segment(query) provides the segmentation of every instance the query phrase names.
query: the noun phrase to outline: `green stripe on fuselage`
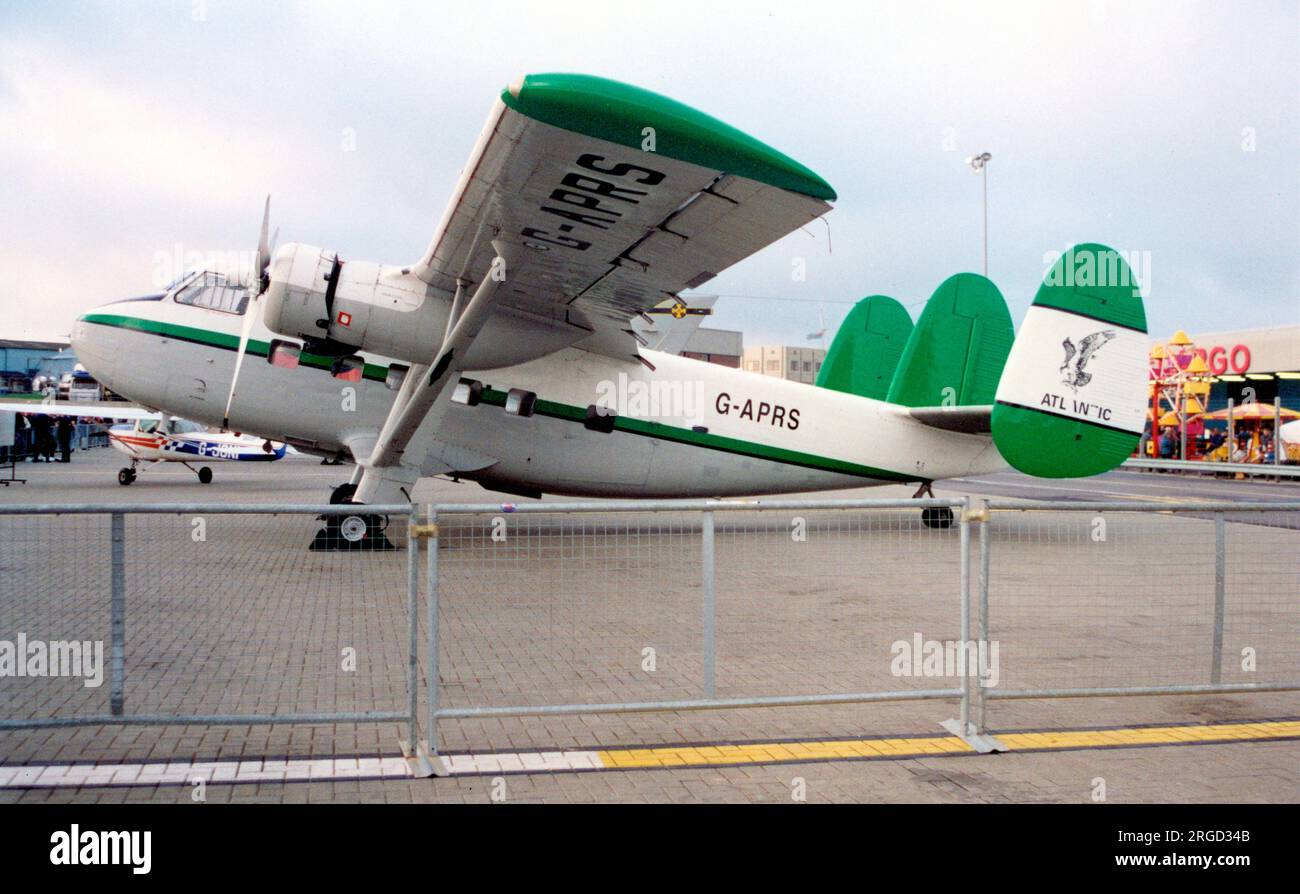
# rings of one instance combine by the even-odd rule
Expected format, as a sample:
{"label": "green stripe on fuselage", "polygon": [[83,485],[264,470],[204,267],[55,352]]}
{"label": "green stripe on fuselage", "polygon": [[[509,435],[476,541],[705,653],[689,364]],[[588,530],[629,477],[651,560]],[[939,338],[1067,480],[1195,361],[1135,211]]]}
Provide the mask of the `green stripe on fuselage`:
{"label": "green stripe on fuselage", "polygon": [[[111,314],[90,313],[83,316],[82,321],[153,334],[227,350],[238,351],[240,336],[176,324]],[[300,365],[328,371],[332,370],[333,358],[302,352],[299,361]],[[388,367],[365,363],[363,375],[367,379],[383,382],[387,378]],[[268,342],[249,338],[247,354],[263,358],[267,357],[270,346]]]}
{"label": "green stripe on fuselage", "polygon": [[[881,480],[902,482],[920,480],[916,477],[859,464],[714,434],[681,428],[654,421],[616,415],[614,423],[615,430],[677,443],[823,471]],[[586,424],[586,409],[539,398],[534,405],[534,414]],[[480,396],[483,403],[504,407],[507,393],[486,386]]]}
{"label": "green stripe on fuselage", "polygon": [[[627,417],[615,417],[615,429],[621,432],[827,472],[883,481],[916,481],[917,477],[855,463],[673,426],[658,422]],[[216,348],[233,351],[238,350],[239,336],[175,324],[110,314],[91,313],[80,318],[85,322],[164,336]],[[547,417],[582,424],[586,421],[586,408],[540,398],[535,403],[534,412]],[[480,401],[491,406],[504,407],[507,392],[484,386]],[[331,360],[304,353],[299,364],[329,372]],[[365,378],[384,382],[387,367],[366,363]],[[264,358],[269,348],[268,342],[250,339],[247,352]]]}

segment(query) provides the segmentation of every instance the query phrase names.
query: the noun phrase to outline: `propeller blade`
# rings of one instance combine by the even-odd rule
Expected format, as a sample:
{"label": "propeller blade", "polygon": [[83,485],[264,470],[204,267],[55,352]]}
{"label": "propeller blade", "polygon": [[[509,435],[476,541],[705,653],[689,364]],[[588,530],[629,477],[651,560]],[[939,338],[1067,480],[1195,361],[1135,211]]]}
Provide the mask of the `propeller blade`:
{"label": "propeller blade", "polygon": [[223,432],[228,429],[230,412],[236,392],[240,373],[245,356],[253,321],[256,314],[260,291],[254,294],[250,291],[249,303],[245,310],[230,392],[224,409],[222,428]]}
{"label": "propeller blade", "polygon": [[256,255],[254,275],[254,281],[257,285],[257,295],[263,290],[266,274],[269,267],[271,254],[268,240],[270,203],[271,197],[269,193],[266,199]]}
{"label": "propeller blade", "polygon": [[[222,431],[228,430],[230,414],[247,348],[254,319],[257,312],[259,299],[269,285],[267,274],[271,257],[271,246],[268,240],[270,204],[271,196],[267,194],[255,258],[253,275],[248,287],[249,298],[245,308],[231,386],[223,415]],[[279,231],[277,227],[276,234],[277,240]]]}

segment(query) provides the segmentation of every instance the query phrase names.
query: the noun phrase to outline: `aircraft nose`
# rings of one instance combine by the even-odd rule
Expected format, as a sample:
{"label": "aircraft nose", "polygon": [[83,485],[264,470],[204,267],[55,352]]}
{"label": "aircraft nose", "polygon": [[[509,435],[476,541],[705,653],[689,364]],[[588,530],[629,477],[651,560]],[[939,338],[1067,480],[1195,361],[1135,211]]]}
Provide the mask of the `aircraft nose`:
{"label": "aircraft nose", "polygon": [[99,381],[113,387],[111,380],[114,370],[116,354],[109,342],[108,334],[112,330],[104,321],[103,307],[80,315],[74,324],[70,337],[72,350],[79,363]]}

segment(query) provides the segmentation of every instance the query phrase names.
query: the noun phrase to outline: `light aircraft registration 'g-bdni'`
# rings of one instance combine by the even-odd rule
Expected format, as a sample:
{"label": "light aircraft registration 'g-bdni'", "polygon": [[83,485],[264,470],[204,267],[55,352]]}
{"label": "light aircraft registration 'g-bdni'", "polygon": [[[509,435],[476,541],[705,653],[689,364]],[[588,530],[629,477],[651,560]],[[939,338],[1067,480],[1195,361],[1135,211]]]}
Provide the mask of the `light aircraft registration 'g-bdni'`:
{"label": "light aircraft registration 'g-bdni'", "polygon": [[[99,380],[143,405],[356,462],[353,477],[331,499],[362,504],[405,502],[418,478],[447,473],[504,493],[674,498],[774,494],[902,482],[921,483],[1013,467],[1045,477],[1091,475],[1113,467],[1132,451],[1143,429],[1147,350],[1142,302],[1128,266],[1116,252],[1098,245],[1076,246],[1053,266],[1015,338],[1006,304],[991,281],[965,272],[943,282],[915,323],[895,300],[877,295],[860,302],[836,336],[816,387],[653,351],[644,335],[647,312],[712,279],[717,273],[828,212],[835,191],[811,170],[733,127],[660,95],[588,75],[548,74],[524,77],[500,93],[424,257],[403,267],[347,259],[317,247],[288,243],[270,255],[264,214],[255,273],[247,282],[218,271],[195,271],[161,294],[107,305],[81,316],[71,337],[79,358]],[[380,521],[359,512],[333,521],[355,547],[381,537]],[[927,509],[926,524],[947,526],[951,513]]]}

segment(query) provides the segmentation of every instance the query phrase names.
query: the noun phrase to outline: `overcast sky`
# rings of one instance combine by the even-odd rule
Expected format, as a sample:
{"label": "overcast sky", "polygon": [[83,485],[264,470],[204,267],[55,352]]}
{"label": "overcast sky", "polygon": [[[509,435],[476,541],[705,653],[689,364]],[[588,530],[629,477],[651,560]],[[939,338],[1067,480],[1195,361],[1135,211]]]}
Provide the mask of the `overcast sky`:
{"label": "overcast sky", "polygon": [[[255,246],[263,196],[270,192],[281,239],[325,246],[351,258],[405,264],[422,254],[496,94],[522,72],[573,71],[612,77],[667,94],[739,127],[810,166],[840,193],[828,227],[818,223],[722,274],[707,291],[778,299],[724,298],[711,325],[745,330],[747,343],[802,343],[823,306],[832,329],[857,297],[883,292],[918,307],[948,274],[980,268],[980,184],[963,159],[989,150],[990,272],[1019,322],[1046,268],[1044,254],[1086,239],[1138,254],[1154,334],[1300,323],[1300,19],[1298,3],[843,3],[502,3],[235,3],[185,0],[177,3],[5,3],[0,12],[0,336],[66,334],[77,314],[106,301],[143,293],[190,252],[245,252]],[[792,259],[806,259],[806,281],[793,281]]]}

